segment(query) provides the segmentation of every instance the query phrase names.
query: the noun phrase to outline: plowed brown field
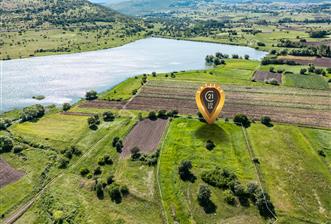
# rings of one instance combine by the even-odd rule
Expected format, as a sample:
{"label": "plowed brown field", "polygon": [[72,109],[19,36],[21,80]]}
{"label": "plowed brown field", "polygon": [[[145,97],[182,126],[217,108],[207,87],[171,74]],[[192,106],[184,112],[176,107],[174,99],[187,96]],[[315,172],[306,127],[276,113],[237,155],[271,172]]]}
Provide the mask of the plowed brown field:
{"label": "plowed brown field", "polygon": [[127,136],[124,141],[124,146],[122,152],[122,157],[130,154],[132,148],[137,147],[144,153],[149,153],[155,150],[158,146],[167,125],[168,120],[164,119],[158,119],[154,121],[149,119],[145,119],[145,120],[138,122],[135,126],[130,132]]}
{"label": "plowed brown field", "polygon": [[24,172],[15,170],[15,169],[11,167],[8,163],[1,159],[0,160],[0,188],[8,184],[16,181],[21,178],[24,174]]}

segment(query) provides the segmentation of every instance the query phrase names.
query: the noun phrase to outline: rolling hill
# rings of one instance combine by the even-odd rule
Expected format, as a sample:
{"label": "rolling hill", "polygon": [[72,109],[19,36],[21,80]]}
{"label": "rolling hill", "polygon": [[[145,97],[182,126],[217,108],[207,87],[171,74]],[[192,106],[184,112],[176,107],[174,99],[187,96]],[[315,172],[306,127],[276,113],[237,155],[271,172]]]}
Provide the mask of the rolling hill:
{"label": "rolling hill", "polygon": [[0,3],[0,11],[3,17],[3,21],[7,21],[1,24],[1,30],[17,30],[24,29],[47,28],[57,26],[70,26],[87,23],[106,22],[114,22],[122,20],[124,22],[125,17],[118,13],[110,9],[104,7],[100,5],[94,4],[86,0],[57,0],[59,1],[51,0],[46,1],[40,0],[2,0]]}

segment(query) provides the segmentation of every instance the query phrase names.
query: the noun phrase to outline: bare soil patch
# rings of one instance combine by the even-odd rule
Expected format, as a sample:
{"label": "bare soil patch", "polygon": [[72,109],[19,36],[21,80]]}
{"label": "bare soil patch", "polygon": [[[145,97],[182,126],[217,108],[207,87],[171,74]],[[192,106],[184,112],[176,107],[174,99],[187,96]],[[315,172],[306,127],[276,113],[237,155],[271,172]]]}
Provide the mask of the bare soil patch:
{"label": "bare soil patch", "polygon": [[168,120],[164,119],[158,119],[154,121],[149,119],[145,119],[145,120],[138,122],[135,126],[130,132],[127,136],[124,141],[124,146],[122,152],[122,156],[125,156],[131,154],[131,148],[137,147],[144,153],[149,153],[155,150],[158,146],[165,130],[168,122]]}
{"label": "bare soil patch", "polygon": [[256,71],[253,76],[252,79],[253,81],[257,81],[264,82],[269,80],[272,79],[276,80],[278,84],[281,84],[282,82],[282,74],[280,73],[276,73],[261,71]]}
{"label": "bare soil patch", "polygon": [[0,188],[6,185],[14,182],[20,179],[24,174],[24,172],[16,170],[9,165],[8,163],[1,159],[0,160]]}
{"label": "bare soil patch", "polygon": [[95,114],[93,113],[79,112],[61,112],[61,114],[65,115],[80,116],[92,116]]}
{"label": "bare soil patch", "polygon": [[331,67],[331,58],[322,57],[320,58],[316,57],[312,57],[294,56],[280,56],[282,57],[277,57],[280,59],[294,61],[300,64],[305,65],[314,64],[315,66],[326,67]]}
{"label": "bare soil patch", "polygon": [[98,100],[94,100],[90,101],[86,101],[79,105],[79,107],[84,108],[100,108],[105,109],[109,108],[122,109],[123,107],[126,103],[126,101],[116,101]]}

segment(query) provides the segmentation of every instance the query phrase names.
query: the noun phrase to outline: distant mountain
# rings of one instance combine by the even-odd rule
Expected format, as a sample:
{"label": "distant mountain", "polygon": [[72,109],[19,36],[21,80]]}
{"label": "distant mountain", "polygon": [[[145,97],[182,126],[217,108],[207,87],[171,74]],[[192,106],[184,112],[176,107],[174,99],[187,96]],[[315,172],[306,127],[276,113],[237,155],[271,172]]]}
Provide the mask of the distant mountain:
{"label": "distant mountain", "polygon": [[[208,4],[213,5],[211,4],[228,3],[250,3],[248,2],[257,3],[266,3],[279,2],[298,3],[302,2],[303,3],[319,3],[324,1],[318,0],[108,0],[104,5],[111,8],[116,10],[125,14],[134,15],[142,15],[147,14],[153,12],[158,12],[166,10],[173,10],[186,8],[193,9],[198,6],[204,4]],[[115,3],[114,1],[120,1]],[[100,0],[93,0],[98,1]],[[325,1],[331,1],[327,0]]]}
{"label": "distant mountain", "polygon": [[79,24],[101,22],[113,22],[125,19],[125,16],[122,15],[115,11],[100,5],[94,4],[86,0],[8,0],[0,0],[0,13],[3,19],[7,23],[1,23],[0,29],[5,30],[20,29],[45,28],[55,26],[70,26]]}

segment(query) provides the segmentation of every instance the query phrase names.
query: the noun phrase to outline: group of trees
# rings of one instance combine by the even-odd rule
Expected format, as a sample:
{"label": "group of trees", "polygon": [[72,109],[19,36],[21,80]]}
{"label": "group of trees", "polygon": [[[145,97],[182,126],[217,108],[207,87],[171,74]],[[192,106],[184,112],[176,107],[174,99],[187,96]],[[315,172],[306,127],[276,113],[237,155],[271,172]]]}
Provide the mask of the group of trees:
{"label": "group of trees", "polygon": [[314,68],[316,67],[312,64],[310,64],[308,68],[302,68],[300,69],[300,73],[301,75],[305,75],[307,72],[312,73],[314,73],[318,75],[326,75],[327,71],[329,73],[331,73],[331,68],[328,68],[325,70],[321,68]]}
{"label": "group of trees", "polygon": [[149,112],[148,117],[151,120],[155,120],[159,118],[162,119],[174,118],[175,117],[178,115],[178,111],[176,110],[168,111],[164,110],[160,110],[160,112],[159,110],[157,114],[155,111],[153,111]]}
{"label": "group of trees", "polygon": [[149,166],[155,166],[157,163],[159,155],[159,149],[158,149],[153,153],[148,155],[141,152],[139,148],[140,147],[134,147],[130,150],[131,152],[131,160],[134,161],[140,161],[144,164],[148,165]]}
{"label": "group of trees", "polygon": [[35,120],[42,117],[45,113],[45,109],[42,105],[38,104],[24,108],[20,116],[21,122],[30,121]]}
{"label": "group of trees", "polygon": [[6,130],[10,125],[11,127],[12,121],[9,119],[2,119],[1,117],[0,122],[0,130]]}
{"label": "group of trees", "polygon": [[[259,187],[254,183],[249,183],[246,188],[240,183],[236,175],[232,172],[225,169],[222,169],[218,167],[213,168],[215,169],[208,170],[203,172],[201,176],[202,180],[206,183],[214,187],[219,188],[223,190],[225,195],[224,199],[227,203],[232,205],[236,203],[235,197],[237,197],[240,203],[244,205],[248,204],[250,200],[256,205],[259,211],[262,216],[270,218],[274,218],[275,214],[274,206],[273,205],[268,194],[266,193]],[[202,197],[198,196],[198,200]]]}
{"label": "group of trees", "polygon": [[193,183],[196,179],[195,175],[191,172],[192,166],[192,165],[191,161],[187,160],[182,160],[178,168],[178,172],[180,177],[183,181],[189,181]]}
{"label": "group of trees", "polygon": [[70,161],[73,157],[74,156],[81,156],[82,153],[81,152],[76,146],[72,146],[70,147],[65,149],[61,151],[61,154],[64,156],[59,157],[58,162],[57,160],[58,166],[58,168],[63,169],[67,168],[68,164],[69,166]]}
{"label": "group of trees", "polygon": [[324,45],[323,44],[319,46],[310,46],[302,48],[297,49],[293,49],[290,51],[289,52],[290,55],[299,56],[309,56],[326,57],[331,57],[331,50],[330,46]]}

